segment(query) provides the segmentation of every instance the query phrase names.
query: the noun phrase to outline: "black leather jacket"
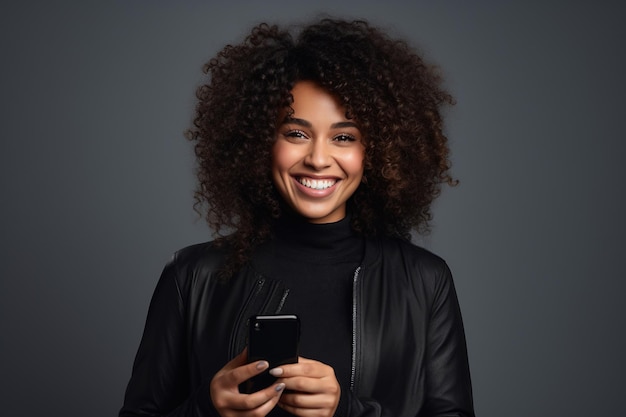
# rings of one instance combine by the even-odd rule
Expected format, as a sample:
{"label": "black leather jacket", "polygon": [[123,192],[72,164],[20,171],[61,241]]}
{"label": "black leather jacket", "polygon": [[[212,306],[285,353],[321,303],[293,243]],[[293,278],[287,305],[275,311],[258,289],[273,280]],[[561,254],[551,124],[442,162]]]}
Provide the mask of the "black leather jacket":
{"label": "black leather jacket", "polygon": [[[354,274],[353,297],[353,344],[351,390],[342,393],[341,408],[347,417],[474,416],[469,370],[463,326],[450,271],[442,259],[425,250],[400,240],[388,239],[373,239],[366,242],[364,261]],[[252,315],[279,312],[289,291],[281,282],[262,276],[249,266],[227,282],[215,279],[215,270],[224,257],[210,242],[182,249],[165,268],[153,295],[143,336],[136,358],[120,416],[219,416],[210,401],[209,384],[214,374],[245,347],[245,321]]]}

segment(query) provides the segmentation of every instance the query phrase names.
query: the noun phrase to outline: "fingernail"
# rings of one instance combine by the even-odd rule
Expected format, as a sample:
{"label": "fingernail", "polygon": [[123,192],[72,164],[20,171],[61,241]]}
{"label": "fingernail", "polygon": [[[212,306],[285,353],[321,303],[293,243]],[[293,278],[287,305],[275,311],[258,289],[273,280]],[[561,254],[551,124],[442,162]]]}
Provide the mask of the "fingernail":
{"label": "fingernail", "polygon": [[259,371],[260,370],[266,369],[269,365],[270,364],[266,361],[261,361],[257,363],[256,367]]}
{"label": "fingernail", "polygon": [[275,387],[276,392],[277,391],[278,392],[282,391],[285,387],[285,384],[283,383],[281,383],[279,384]]}
{"label": "fingernail", "polygon": [[277,377],[281,376],[283,374],[283,370],[280,368],[273,368],[275,369],[271,369],[269,372],[272,376]]}

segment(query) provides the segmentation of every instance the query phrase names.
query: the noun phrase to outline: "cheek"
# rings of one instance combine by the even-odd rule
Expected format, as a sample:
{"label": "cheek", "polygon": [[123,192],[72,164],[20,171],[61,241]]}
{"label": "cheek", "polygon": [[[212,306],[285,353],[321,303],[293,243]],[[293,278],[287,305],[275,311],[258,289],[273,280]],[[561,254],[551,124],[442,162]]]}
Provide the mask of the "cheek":
{"label": "cheek", "polygon": [[282,168],[281,157],[281,153],[277,151],[277,147],[275,144],[272,150],[271,172],[272,180],[275,186],[279,191],[282,195],[284,181],[283,181],[281,176]]}
{"label": "cheek", "polygon": [[356,150],[348,155],[346,155],[344,160],[346,169],[350,171],[354,175],[362,175],[364,170],[364,161],[365,153],[363,149],[359,150]]}
{"label": "cheek", "polygon": [[295,151],[291,145],[283,141],[277,141],[274,145],[272,151],[272,172],[275,174],[282,171],[288,170],[298,159]]}

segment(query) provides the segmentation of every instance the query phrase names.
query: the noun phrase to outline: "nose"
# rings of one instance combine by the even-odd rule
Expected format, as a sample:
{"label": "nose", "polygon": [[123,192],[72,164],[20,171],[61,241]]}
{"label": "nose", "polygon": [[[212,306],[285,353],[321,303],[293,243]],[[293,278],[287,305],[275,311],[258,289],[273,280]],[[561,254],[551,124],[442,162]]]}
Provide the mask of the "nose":
{"label": "nose", "polygon": [[304,164],[316,170],[320,170],[330,166],[332,158],[329,147],[330,145],[324,140],[315,139],[310,142],[309,147],[307,154],[304,159]]}

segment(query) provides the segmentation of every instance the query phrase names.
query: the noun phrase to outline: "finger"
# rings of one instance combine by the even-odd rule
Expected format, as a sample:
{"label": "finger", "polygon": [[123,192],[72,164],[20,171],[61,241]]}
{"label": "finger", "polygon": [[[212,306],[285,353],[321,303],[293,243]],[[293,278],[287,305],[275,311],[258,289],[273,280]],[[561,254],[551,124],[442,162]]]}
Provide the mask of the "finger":
{"label": "finger", "polygon": [[211,396],[213,404],[220,415],[225,416],[242,415],[238,413],[244,412],[251,415],[265,416],[277,403],[284,389],[284,384],[279,383],[253,394],[242,394],[229,391],[224,392],[219,395]]}
{"label": "finger", "polygon": [[264,371],[269,367],[269,363],[266,361],[257,361],[252,363],[239,366],[227,372],[224,376],[230,385],[238,385],[249,379],[254,376],[258,375]]}
{"label": "finger", "polygon": [[265,408],[269,407],[268,412],[276,405],[285,389],[285,383],[278,383],[264,389],[251,394],[243,394],[237,395],[235,399],[234,397],[231,406],[232,409],[242,411]]}
{"label": "finger", "polygon": [[279,404],[294,408],[307,409],[322,409],[331,408],[337,405],[339,399],[331,395],[321,394],[307,394],[287,392],[281,396],[279,400]]}
{"label": "finger", "polygon": [[216,375],[214,379],[216,384],[223,387],[228,385],[232,388],[240,384],[251,377],[257,375],[267,369],[269,365],[267,361],[259,361],[247,364],[247,348],[243,348],[245,349],[224,366]]}
{"label": "finger", "polygon": [[298,377],[291,377],[289,378],[283,378],[279,379],[279,382],[285,383],[286,390],[305,394],[326,394],[334,396],[340,392],[340,388],[339,385],[334,378],[320,378]]}
{"label": "finger", "polygon": [[333,368],[318,361],[308,360],[304,359],[295,364],[282,365],[279,367],[274,368],[269,371],[270,374],[276,377],[287,378],[295,376],[305,376],[313,378],[322,378],[322,377],[334,375],[334,371]]}
{"label": "finger", "polygon": [[295,416],[300,417],[331,417],[335,415],[337,407],[317,408],[303,408],[292,406],[288,404],[284,404],[281,400],[278,404],[279,407],[284,410]]}
{"label": "finger", "polygon": [[285,411],[295,416],[300,417],[316,417],[333,416],[333,412],[320,409],[311,409],[297,408],[282,404],[279,401],[278,406]]}

